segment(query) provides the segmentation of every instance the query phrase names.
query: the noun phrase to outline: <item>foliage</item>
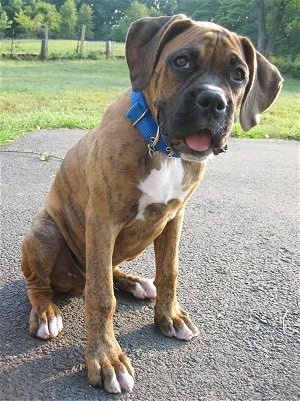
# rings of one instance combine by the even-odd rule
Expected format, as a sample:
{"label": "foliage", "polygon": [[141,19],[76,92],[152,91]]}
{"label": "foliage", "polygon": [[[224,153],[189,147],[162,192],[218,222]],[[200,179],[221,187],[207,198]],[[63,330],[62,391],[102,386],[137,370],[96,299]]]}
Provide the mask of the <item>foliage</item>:
{"label": "foliage", "polygon": [[112,28],[117,25],[122,17],[124,16],[126,8],[131,4],[131,0],[103,0],[99,1],[94,1],[92,7],[94,12],[95,32],[95,38],[99,40],[106,40],[111,39]]}
{"label": "foliage", "polygon": [[8,16],[5,10],[4,11],[0,2],[0,31],[4,31],[9,28],[10,28],[12,24],[12,20],[9,20]]}
{"label": "foliage", "polygon": [[61,38],[66,39],[72,39],[76,38],[77,16],[77,11],[76,6],[74,0],[66,0],[64,4],[63,4],[60,9],[61,21],[62,30],[61,28],[60,34]]}
{"label": "foliage", "polygon": [[15,21],[20,25],[27,31],[30,33],[30,37],[34,33],[32,32],[37,31],[41,28],[42,24],[43,17],[39,14],[38,14],[31,18],[30,16],[25,13],[25,11],[21,10],[20,12],[15,14]]}
{"label": "foliage", "polygon": [[[220,24],[242,35],[249,36],[261,52],[281,56],[290,57],[294,61],[300,53],[300,18],[299,14],[300,0],[250,0],[246,2],[239,0],[134,0],[94,0],[2,0],[2,9],[0,9],[0,21],[12,21],[8,26],[4,24],[3,29],[6,36],[11,37],[14,31],[15,37],[35,35],[40,35],[39,27],[46,23],[49,25],[50,38],[77,38],[83,24],[87,25],[86,38],[91,39],[102,40],[113,39],[124,40],[128,26],[133,20],[143,16],[168,15],[183,13],[197,20],[209,20]],[[51,5],[51,10],[46,8],[45,4]]]}
{"label": "foliage", "polygon": [[262,53],[268,54],[273,53],[279,55],[291,55],[300,53],[299,42],[299,25],[297,22],[299,15],[300,0],[252,0],[248,2],[243,2],[239,0],[179,0],[180,7],[180,11],[184,12],[197,20],[208,20],[219,24],[242,35],[249,36]]}
{"label": "foliage", "polygon": [[294,60],[294,58],[290,57],[271,57],[271,61],[277,66],[281,73],[284,77],[291,77],[296,79],[300,79],[300,58]]}
{"label": "foliage", "polygon": [[14,18],[14,22],[18,24],[28,32],[32,36],[34,32],[38,32],[46,23],[50,29],[54,31],[58,30],[60,26],[61,20],[61,15],[57,11],[54,5],[50,4],[45,1],[39,0],[32,0],[31,4],[28,5],[15,14]]}
{"label": "foliage", "polygon": [[[13,31],[18,25],[17,21],[15,19],[15,15],[19,13],[23,10],[24,12],[24,4],[22,0],[1,0],[1,6],[2,10],[6,12],[7,15],[9,20],[12,21],[11,27]],[[7,28],[6,32],[9,34],[7,35],[11,34],[11,30]],[[19,27],[19,31],[21,31],[21,28]],[[17,33],[18,29],[16,29],[16,33]]]}
{"label": "foliage", "polygon": [[77,27],[78,31],[81,29],[82,25],[86,25],[86,34],[85,36],[87,40],[95,39],[94,38],[94,29],[93,14],[93,10],[90,5],[83,3],[79,9],[78,16]]}
{"label": "foliage", "polygon": [[43,25],[47,24],[50,30],[54,31],[55,32],[59,30],[61,25],[61,17],[60,13],[56,9],[55,5],[47,3],[46,1],[42,1],[40,0],[36,2],[36,4],[35,8],[38,15],[43,15]]}
{"label": "foliage", "polygon": [[137,1],[133,1],[130,5],[125,11],[125,15],[121,19],[118,25],[117,25],[112,28],[112,39],[118,42],[125,42],[127,32],[130,24],[134,21],[140,18],[148,16],[157,16],[161,14],[156,9],[147,7],[147,6]]}

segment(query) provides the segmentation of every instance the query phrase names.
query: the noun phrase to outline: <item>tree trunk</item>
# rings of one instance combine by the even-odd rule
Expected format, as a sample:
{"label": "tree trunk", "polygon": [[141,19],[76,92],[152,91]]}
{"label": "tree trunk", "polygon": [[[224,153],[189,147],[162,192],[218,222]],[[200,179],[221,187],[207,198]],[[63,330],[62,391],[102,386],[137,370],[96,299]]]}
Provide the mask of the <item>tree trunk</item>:
{"label": "tree trunk", "polygon": [[280,27],[284,14],[287,5],[288,5],[289,1],[284,0],[280,0],[277,4],[276,14],[274,19],[272,28],[266,48],[265,55],[268,57],[273,51],[275,42],[279,32]]}
{"label": "tree trunk", "polygon": [[265,40],[266,34],[265,29],[266,31],[265,24],[266,17],[265,14],[265,4],[264,0],[256,0],[256,2],[258,9],[258,38],[257,49],[260,53],[264,54],[265,50]]}

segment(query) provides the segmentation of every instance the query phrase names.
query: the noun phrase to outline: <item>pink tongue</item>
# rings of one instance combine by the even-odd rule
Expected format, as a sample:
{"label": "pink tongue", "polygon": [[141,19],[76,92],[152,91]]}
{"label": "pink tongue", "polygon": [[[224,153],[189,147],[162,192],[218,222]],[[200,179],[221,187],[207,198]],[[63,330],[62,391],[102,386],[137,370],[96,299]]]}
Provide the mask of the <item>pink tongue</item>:
{"label": "pink tongue", "polygon": [[192,149],[196,151],[202,152],[207,150],[210,147],[211,143],[211,133],[208,131],[203,131],[203,132],[192,134],[185,138],[187,145]]}

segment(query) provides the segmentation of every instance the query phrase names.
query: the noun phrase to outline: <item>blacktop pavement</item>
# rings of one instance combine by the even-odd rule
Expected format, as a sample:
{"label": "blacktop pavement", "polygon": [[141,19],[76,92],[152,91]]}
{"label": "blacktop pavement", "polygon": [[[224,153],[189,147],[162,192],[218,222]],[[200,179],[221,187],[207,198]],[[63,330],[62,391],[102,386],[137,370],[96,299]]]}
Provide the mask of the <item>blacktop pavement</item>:
{"label": "blacktop pavement", "polygon": [[[228,153],[217,157],[210,162],[204,180],[187,206],[180,250],[180,272],[178,297],[200,329],[200,336],[189,343],[163,337],[156,329],[153,322],[153,302],[136,300],[121,293],[117,294],[117,310],[114,323],[118,340],[131,359],[136,371],[136,384],[132,394],[108,395],[100,388],[93,388],[87,384],[84,357],[85,340],[84,317],[84,300],[82,296],[60,295],[57,301],[63,313],[64,332],[56,339],[47,342],[30,337],[28,330],[28,317],[30,309],[20,268],[20,247],[22,239],[38,209],[42,206],[56,171],[65,153],[85,132],[80,130],[55,130],[29,134],[0,149],[1,165],[1,241],[0,282],[1,317],[0,399],[8,401],[88,400],[185,401],[203,400],[208,401],[239,400],[290,401],[300,400],[300,328],[299,295],[299,227],[296,222],[299,211],[299,144],[291,141],[255,140],[230,140]],[[124,269],[149,277],[154,275],[153,253],[151,247],[134,262],[124,265]],[[55,157],[43,162],[39,155],[46,153]]]}

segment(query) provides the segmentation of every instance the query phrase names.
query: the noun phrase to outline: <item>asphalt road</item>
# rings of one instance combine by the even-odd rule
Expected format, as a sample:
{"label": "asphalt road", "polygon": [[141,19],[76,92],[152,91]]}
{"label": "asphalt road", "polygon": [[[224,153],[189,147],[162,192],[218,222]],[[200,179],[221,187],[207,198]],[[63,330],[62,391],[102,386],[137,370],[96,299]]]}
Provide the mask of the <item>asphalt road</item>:
{"label": "asphalt road", "polygon": [[[230,140],[228,153],[217,157],[210,162],[204,180],[187,207],[181,245],[180,261],[181,267],[178,295],[200,329],[201,336],[189,343],[163,337],[155,328],[153,322],[153,302],[137,300],[117,293],[118,307],[114,322],[118,340],[131,358],[136,371],[136,382],[133,394],[109,395],[102,390],[90,387],[87,383],[84,358],[85,338],[83,297],[61,295],[58,300],[64,319],[64,330],[59,338],[47,342],[30,337],[28,330],[29,305],[20,268],[20,247],[21,241],[38,209],[43,203],[56,170],[60,163],[59,159],[41,161],[38,155],[27,153],[0,153],[2,168],[1,202],[2,206],[1,303],[1,400],[80,400],[193,401],[250,400],[283,401],[300,400],[299,243],[297,239],[298,229],[296,218],[298,211],[298,144],[291,141],[272,141]],[[3,150],[33,151],[63,157],[66,151],[84,132],[76,131],[37,132],[22,138]],[[152,278],[154,271],[152,250],[150,249],[133,263],[126,265],[126,269]]]}

